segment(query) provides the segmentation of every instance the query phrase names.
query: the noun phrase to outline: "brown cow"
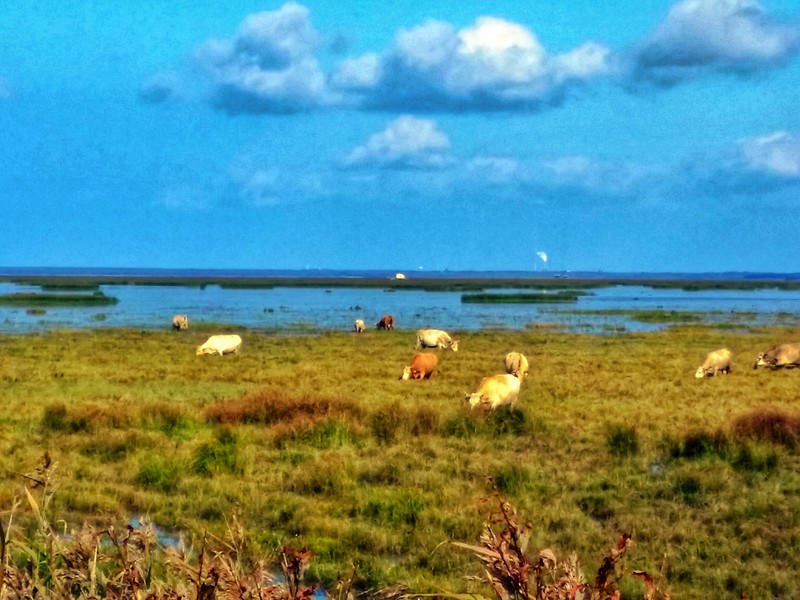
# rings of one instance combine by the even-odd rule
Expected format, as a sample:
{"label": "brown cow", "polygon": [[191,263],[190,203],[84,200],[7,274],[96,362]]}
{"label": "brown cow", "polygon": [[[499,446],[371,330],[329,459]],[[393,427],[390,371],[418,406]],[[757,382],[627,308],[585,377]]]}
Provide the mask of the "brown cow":
{"label": "brown cow", "polygon": [[438,359],[436,355],[431,353],[417,353],[412,359],[409,365],[404,368],[401,379],[405,380],[412,379],[429,379],[432,375],[438,364]]}
{"label": "brown cow", "polygon": [[379,329],[392,330],[395,326],[395,322],[394,317],[390,314],[384,314],[381,318],[376,324],[376,328]]}

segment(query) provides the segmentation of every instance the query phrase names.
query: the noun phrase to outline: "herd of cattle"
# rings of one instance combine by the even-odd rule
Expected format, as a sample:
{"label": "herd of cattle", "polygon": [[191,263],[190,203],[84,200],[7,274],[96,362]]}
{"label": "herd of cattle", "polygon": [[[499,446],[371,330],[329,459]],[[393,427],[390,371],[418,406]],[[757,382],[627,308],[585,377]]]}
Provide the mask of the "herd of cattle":
{"label": "herd of cattle", "polygon": [[[776,346],[765,352],[759,353],[752,368],[767,367],[771,369],[800,367],[800,343],[785,343]],[[732,353],[726,347],[709,353],[704,362],[697,370],[695,374],[695,378],[701,378],[730,373],[731,367]]]}
{"label": "herd of cattle", "polygon": [[[527,358],[519,352],[512,351],[505,358],[505,373],[483,377],[476,392],[465,394],[471,408],[478,406],[492,410],[505,405],[514,406],[520,391],[521,382],[528,376],[529,366]],[[753,369],[762,366],[772,369],[800,367],[800,343],[784,343],[758,354]],[[728,348],[722,348],[709,353],[694,375],[697,379],[731,373],[732,353]],[[401,379],[425,380],[432,376],[438,365],[438,356],[430,352],[416,353],[403,371]],[[416,338],[415,349],[449,349],[456,353],[459,348],[459,340],[453,340],[447,332],[439,329],[419,329]],[[213,335],[203,344],[197,348],[196,355],[210,354],[215,355],[238,354],[243,341],[239,335]],[[387,313],[376,324],[376,329],[389,330],[395,329],[395,318]],[[186,315],[179,314],[172,318],[172,327],[177,331],[188,329],[189,323]],[[353,332],[360,333],[365,330],[365,322],[358,318],[353,325]]]}

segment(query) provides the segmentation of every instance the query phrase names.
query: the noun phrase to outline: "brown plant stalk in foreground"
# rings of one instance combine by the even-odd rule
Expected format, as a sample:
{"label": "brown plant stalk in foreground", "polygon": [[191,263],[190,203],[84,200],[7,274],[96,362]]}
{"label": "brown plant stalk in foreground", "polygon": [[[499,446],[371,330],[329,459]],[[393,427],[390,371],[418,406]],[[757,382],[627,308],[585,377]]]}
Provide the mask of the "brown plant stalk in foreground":
{"label": "brown plant stalk in foreground", "polygon": [[[559,560],[554,552],[548,548],[540,551],[534,561],[527,556],[527,548],[533,526],[529,523],[521,523],[513,506],[497,494],[499,508],[489,515],[478,546],[454,541],[455,545],[471,551],[483,565],[485,578],[500,600],[616,600],[620,599],[619,581],[626,576],[623,559],[633,543],[630,534],[623,534],[602,561],[593,583],[588,582],[581,569],[577,556],[573,553],[565,560]],[[662,590],[654,578],[644,571],[632,571],[631,575],[641,580],[645,586],[643,600],[669,600],[669,594]]]}

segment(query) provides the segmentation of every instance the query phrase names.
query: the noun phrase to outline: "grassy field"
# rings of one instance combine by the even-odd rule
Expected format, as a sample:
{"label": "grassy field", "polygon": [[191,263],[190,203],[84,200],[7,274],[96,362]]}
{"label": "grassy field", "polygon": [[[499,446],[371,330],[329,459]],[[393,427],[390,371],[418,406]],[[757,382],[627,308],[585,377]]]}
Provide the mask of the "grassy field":
{"label": "grassy field", "polygon": [[[0,505],[4,528],[28,472],[46,451],[54,462],[56,489],[47,511],[68,530],[85,522],[101,526],[147,518],[166,533],[198,542],[205,531],[222,537],[234,513],[261,549],[308,546],[314,557],[307,576],[330,589],[357,566],[357,588],[370,589],[396,584],[413,593],[492,592],[480,581],[481,565],[469,551],[445,542],[477,543],[495,486],[532,525],[531,549],[552,548],[561,556],[575,551],[590,579],[611,545],[624,532],[634,536],[626,567],[664,574],[672,598],[791,598],[800,596],[800,431],[797,408],[800,372],[752,370],[755,354],[779,342],[800,340],[800,329],[773,329],[734,334],[718,329],[684,326],[657,333],[594,336],[538,330],[451,333],[461,342],[460,352],[439,351],[441,371],[429,381],[401,381],[398,376],[414,352],[415,331],[401,331],[286,336],[232,328],[181,332],[108,329],[0,336]],[[532,365],[515,410],[486,415],[470,411],[463,398],[486,375],[501,372],[504,355],[512,349],[526,353]],[[726,346],[734,353],[732,375],[696,381],[693,373],[708,351]],[[241,356],[195,356],[195,348],[211,333],[239,333],[244,341]],[[18,506],[12,527],[20,535],[33,527]],[[633,580],[623,586],[623,598],[642,597],[642,585]]]}

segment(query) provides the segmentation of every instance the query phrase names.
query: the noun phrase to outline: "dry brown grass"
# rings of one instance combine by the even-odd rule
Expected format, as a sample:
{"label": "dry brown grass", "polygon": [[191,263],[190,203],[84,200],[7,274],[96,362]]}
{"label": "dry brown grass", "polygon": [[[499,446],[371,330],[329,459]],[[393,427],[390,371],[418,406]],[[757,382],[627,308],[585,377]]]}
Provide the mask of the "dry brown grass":
{"label": "dry brown grass", "polygon": [[352,402],[340,398],[306,395],[296,396],[288,393],[281,389],[263,388],[248,394],[238,399],[218,401],[205,410],[205,417],[209,422],[230,425],[253,424],[271,425],[275,424],[300,422],[304,423],[303,428],[307,428],[309,423],[317,423],[328,420],[353,417],[360,418],[363,411]]}
{"label": "dry brown grass", "polygon": [[753,439],[774,444],[778,444],[790,449],[796,449],[800,443],[800,413],[771,408],[761,408],[742,415],[735,419],[732,428],[734,436],[739,439]]}

